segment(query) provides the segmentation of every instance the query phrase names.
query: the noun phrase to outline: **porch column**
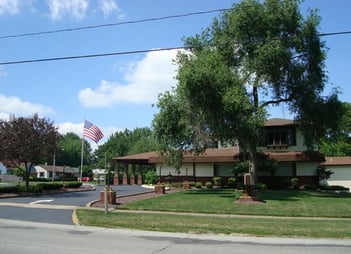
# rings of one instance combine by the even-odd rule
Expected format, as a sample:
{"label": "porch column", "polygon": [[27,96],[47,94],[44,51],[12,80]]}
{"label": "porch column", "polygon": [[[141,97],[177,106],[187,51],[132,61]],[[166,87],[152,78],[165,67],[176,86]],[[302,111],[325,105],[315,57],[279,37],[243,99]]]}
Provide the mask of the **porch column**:
{"label": "porch column", "polygon": [[132,173],[130,179],[130,184],[133,185],[135,184],[135,164],[132,164]]}
{"label": "porch column", "polygon": [[138,185],[142,185],[142,165],[140,164],[138,164],[138,176],[137,183]]}
{"label": "porch column", "polygon": [[128,164],[126,163],[124,163],[123,166],[123,185],[127,185],[128,183],[127,172],[128,168]]}
{"label": "porch column", "polygon": [[114,172],[115,172],[114,177],[113,184],[115,185],[119,185],[119,164],[120,163],[116,162]]}

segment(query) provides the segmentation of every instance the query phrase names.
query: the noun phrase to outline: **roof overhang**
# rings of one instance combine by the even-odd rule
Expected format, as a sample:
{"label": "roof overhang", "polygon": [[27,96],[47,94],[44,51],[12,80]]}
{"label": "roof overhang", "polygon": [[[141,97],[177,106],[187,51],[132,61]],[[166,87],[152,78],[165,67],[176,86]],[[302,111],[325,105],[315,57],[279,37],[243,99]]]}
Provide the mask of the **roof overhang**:
{"label": "roof overhang", "polygon": [[280,162],[301,162],[308,161],[321,162],[325,161],[324,155],[320,153],[317,151],[300,151],[298,152],[286,152],[266,153],[267,157],[270,159]]}

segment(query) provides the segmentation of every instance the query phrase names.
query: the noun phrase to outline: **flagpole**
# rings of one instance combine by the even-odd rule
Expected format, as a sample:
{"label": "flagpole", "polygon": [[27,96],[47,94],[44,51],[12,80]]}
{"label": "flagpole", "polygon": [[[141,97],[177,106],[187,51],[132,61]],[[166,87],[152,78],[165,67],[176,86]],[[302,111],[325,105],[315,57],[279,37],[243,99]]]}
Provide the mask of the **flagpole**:
{"label": "flagpole", "polygon": [[83,124],[83,128],[82,141],[81,156],[81,160],[80,175],[80,182],[82,182],[82,178],[83,164],[84,148],[84,122]]}

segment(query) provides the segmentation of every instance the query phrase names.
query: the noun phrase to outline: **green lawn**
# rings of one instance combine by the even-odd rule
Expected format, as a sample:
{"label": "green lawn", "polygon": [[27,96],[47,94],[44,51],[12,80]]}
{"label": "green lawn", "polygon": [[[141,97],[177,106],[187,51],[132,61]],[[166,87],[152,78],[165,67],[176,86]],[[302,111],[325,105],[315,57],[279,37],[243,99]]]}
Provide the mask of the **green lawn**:
{"label": "green lawn", "polygon": [[[258,205],[236,204],[232,202],[239,196],[233,190],[193,190],[163,195],[155,198],[134,202],[118,207],[118,211],[105,215],[103,211],[81,209],[76,212],[81,225],[127,228],[157,231],[195,233],[203,233],[244,234],[260,236],[284,236],[344,238],[351,238],[351,194],[323,193],[299,191],[260,191],[260,198],[266,202]],[[148,213],[141,211],[137,213],[128,213],[127,209],[180,212],[204,213],[217,214],[210,216],[203,215]],[[238,217],[234,215],[259,215],[267,217]],[[322,218],[301,218],[303,217],[326,217]],[[230,214],[227,216],[218,216],[218,214]],[[294,216],[292,218],[286,216]]]}
{"label": "green lawn", "polygon": [[326,193],[303,191],[261,191],[258,197],[266,203],[252,205],[234,204],[233,202],[238,198],[239,194],[231,190],[192,190],[190,191],[183,191],[171,194],[167,194],[156,198],[139,201],[120,206],[119,209],[132,209],[143,210],[166,211],[185,212],[208,213],[238,214],[251,215],[283,216],[304,217],[326,217],[351,218],[351,193]]}

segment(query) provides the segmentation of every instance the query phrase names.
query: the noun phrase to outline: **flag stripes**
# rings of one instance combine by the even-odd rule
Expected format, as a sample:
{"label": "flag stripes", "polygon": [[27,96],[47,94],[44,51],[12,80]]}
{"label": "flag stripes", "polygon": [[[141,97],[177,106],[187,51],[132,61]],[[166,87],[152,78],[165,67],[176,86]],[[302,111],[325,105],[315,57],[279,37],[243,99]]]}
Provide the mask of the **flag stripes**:
{"label": "flag stripes", "polygon": [[94,141],[94,142],[98,143],[98,141],[102,139],[104,136],[100,129],[95,125],[91,123],[88,121],[84,120],[84,124],[83,137],[87,137]]}

